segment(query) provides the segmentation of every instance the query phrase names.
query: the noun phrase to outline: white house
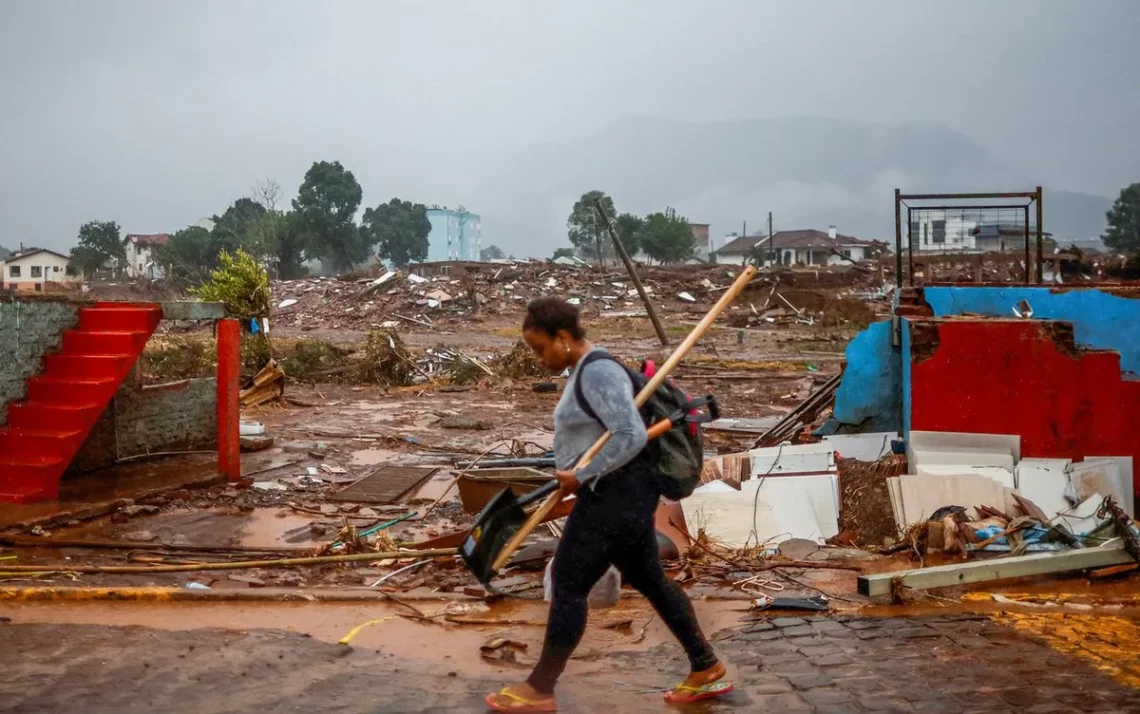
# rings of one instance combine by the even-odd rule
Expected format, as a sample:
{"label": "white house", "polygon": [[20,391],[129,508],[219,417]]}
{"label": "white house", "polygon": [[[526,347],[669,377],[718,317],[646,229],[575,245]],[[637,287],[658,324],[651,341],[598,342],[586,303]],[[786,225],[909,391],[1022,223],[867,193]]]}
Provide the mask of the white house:
{"label": "white house", "polygon": [[973,251],[977,249],[976,230],[978,226],[977,222],[966,218],[963,214],[934,209],[915,211],[915,216],[910,225],[909,238],[915,251],[929,253]]}
{"label": "white house", "polygon": [[734,238],[712,253],[716,263],[739,265],[746,263],[756,249],[765,256],[764,260],[789,265],[832,265],[850,262],[859,262],[869,257],[874,243],[838,233],[833,225],[827,232],[812,229],[779,231],[770,236],[745,236]]}
{"label": "white house", "polygon": [[157,261],[157,251],[159,247],[168,243],[170,238],[169,234],[128,234],[124,240],[124,245],[126,256],[125,272],[128,277],[135,278],[145,277],[152,280],[164,278],[164,272]]}
{"label": "white house", "polygon": [[46,249],[33,249],[10,256],[6,261],[0,262],[0,284],[4,289],[42,292],[72,288],[82,284],[82,276],[69,265],[70,261],[69,257]]}

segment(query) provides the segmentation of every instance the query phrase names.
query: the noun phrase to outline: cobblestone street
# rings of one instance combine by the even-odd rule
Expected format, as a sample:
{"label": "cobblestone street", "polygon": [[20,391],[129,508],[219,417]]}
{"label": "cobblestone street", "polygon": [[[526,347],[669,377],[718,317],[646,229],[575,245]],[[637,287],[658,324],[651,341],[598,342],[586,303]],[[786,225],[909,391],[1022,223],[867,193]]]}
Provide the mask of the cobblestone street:
{"label": "cobblestone street", "polygon": [[[1051,712],[1140,712],[1140,691],[1124,683],[1140,681],[1140,667],[1135,656],[1135,639],[1116,648],[1117,660],[1106,657],[1081,658],[1062,654],[1016,628],[995,622],[989,616],[968,614],[910,619],[817,619],[781,618],[756,624],[720,645],[734,665],[737,679],[754,710],[789,712],[920,712],[934,714],[964,714],[968,712],[1017,712],[1021,714],[1047,714]],[[1088,617],[1090,634],[1095,637],[1095,617]],[[1135,622],[1120,620],[1127,626],[1136,634]]]}
{"label": "cobblestone street", "polygon": [[[717,648],[730,663],[737,691],[723,700],[687,709],[707,714],[742,711],[827,714],[877,712],[1048,714],[1052,712],[1140,713],[1136,648],[1136,621],[1091,615],[1061,615],[1042,635],[1013,621],[999,622],[989,616],[967,614],[916,618],[776,618],[717,634]],[[456,653],[450,661],[403,661],[375,650],[334,645],[298,634],[269,630],[238,632],[210,629],[167,631],[136,627],[53,625],[11,625],[0,627],[0,650],[5,653],[6,674],[0,685],[0,711],[13,712],[281,712],[410,713],[483,711],[481,695],[523,675],[523,670],[506,667],[500,677],[474,676],[452,670],[466,657],[478,658],[478,653]],[[674,684],[685,668],[677,647],[664,644],[649,651],[606,654],[594,662],[594,672],[567,675],[559,691],[562,712],[666,712],[660,690]],[[1068,642],[1075,631],[1089,643],[1079,654],[1062,654],[1053,639]]]}

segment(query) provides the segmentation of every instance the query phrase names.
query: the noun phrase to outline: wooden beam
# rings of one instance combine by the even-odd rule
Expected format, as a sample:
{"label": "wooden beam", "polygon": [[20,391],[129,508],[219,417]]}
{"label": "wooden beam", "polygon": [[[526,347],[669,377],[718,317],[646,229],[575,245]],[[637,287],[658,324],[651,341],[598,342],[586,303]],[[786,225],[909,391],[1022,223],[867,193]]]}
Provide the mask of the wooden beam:
{"label": "wooden beam", "polygon": [[1104,567],[1132,562],[1131,556],[1121,547],[1096,547],[1053,553],[1038,553],[1016,557],[995,558],[979,561],[858,577],[858,591],[862,596],[890,595],[892,581],[898,578],[905,587],[917,590],[933,589],[957,585]]}

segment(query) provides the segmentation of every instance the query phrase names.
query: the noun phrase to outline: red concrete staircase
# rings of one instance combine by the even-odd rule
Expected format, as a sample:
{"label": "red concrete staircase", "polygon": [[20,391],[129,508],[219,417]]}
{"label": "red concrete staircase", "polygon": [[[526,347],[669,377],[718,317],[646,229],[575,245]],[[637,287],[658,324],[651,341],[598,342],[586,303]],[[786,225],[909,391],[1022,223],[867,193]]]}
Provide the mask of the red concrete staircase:
{"label": "red concrete staircase", "polygon": [[63,332],[60,352],[45,356],[43,373],[28,379],[26,399],[9,405],[6,426],[0,428],[0,501],[24,503],[58,498],[60,479],[135,363],[162,317],[161,306],[144,303],[97,303],[80,309],[78,328]]}

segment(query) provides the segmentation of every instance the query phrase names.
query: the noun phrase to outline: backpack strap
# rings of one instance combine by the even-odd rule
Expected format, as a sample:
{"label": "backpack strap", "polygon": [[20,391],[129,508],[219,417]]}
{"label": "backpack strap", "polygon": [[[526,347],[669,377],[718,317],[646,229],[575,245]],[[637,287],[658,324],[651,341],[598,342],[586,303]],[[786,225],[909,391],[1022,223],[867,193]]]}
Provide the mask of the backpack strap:
{"label": "backpack strap", "polygon": [[576,401],[580,409],[588,415],[593,420],[601,423],[600,419],[585,397],[582,390],[582,378],[584,374],[585,367],[594,362],[602,360],[617,361],[607,352],[600,350],[595,350],[584,356],[576,367],[575,384],[574,389]]}

